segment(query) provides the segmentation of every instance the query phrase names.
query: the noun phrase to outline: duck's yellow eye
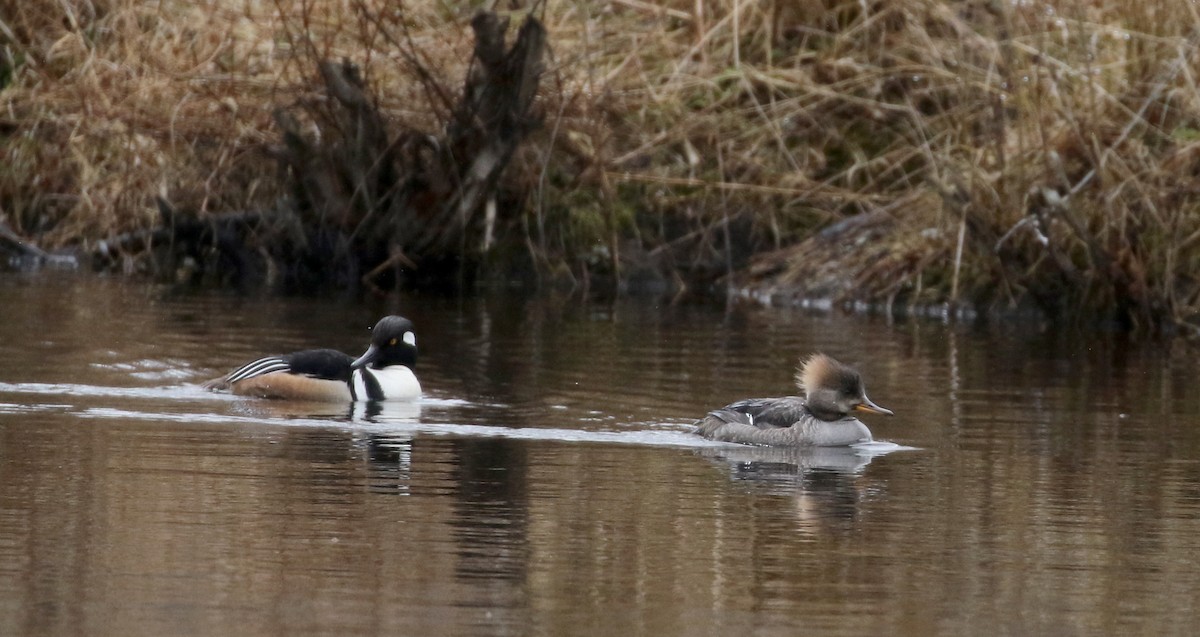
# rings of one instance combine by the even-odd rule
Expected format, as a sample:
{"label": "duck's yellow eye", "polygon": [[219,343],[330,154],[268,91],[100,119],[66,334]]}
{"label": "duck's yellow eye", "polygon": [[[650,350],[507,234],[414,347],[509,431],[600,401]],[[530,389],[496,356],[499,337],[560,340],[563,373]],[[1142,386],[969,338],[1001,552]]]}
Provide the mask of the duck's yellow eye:
{"label": "duck's yellow eye", "polygon": [[397,339],[395,338],[393,338],[389,340],[389,346],[395,346],[397,343]]}

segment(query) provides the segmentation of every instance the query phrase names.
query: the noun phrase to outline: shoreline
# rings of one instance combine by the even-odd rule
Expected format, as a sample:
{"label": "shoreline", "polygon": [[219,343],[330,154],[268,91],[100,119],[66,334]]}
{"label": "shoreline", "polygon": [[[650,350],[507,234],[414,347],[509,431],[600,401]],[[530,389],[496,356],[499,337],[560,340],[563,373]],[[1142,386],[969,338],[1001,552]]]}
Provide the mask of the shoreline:
{"label": "shoreline", "polygon": [[1108,321],[1138,333],[1200,332],[1200,94],[1182,71],[1195,65],[1197,16],[1185,10],[1123,3],[989,9],[910,0],[877,7],[850,2],[810,8],[707,0],[701,3],[615,4],[602,11],[567,3],[488,15],[464,5],[390,12],[383,0],[358,3],[349,15],[321,5],[300,16],[277,4],[160,5],[110,0],[68,20],[60,3],[38,0],[13,20],[0,65],[0,134],[9,168],[0,177],[0,254],[48,264],[67,249],[83,267],[233,287],[366,286],[380,291],[486,280],[495,271],[531,278],[539,285],[701,288],[726,285],[764,295],[926,308],[1032,308],[1051,322]]}

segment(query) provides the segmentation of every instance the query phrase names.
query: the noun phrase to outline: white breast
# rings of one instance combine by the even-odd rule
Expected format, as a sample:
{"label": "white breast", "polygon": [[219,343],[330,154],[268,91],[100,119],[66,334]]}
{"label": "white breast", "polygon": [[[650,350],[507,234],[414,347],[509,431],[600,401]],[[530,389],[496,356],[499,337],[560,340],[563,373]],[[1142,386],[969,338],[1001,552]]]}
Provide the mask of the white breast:
{"label": "white breast", "polygon": [[394,365],[381,369],[362,368],[354,370],[352,378],[356,398],[361,401],[370,400],[370,395],[366,375],[373,377],[381,389],[385,400],[413,400],[419,397],[421,393],[421,387],[415,375],[408,367],[401,365]]}

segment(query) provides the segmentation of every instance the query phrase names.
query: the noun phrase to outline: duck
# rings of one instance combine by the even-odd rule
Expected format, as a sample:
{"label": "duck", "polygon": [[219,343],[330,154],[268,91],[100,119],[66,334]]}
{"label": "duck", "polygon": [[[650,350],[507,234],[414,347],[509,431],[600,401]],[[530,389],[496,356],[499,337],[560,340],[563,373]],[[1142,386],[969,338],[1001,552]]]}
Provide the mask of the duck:
{"label": "duck", "polygon": [[756,445],[784,447],[820,447],[843,446],[872,441],[873,437],[866,425],[852,415],[857,412],[890,415],[895,413],[876,404],[867,397],[863,381],[857,371],[825,354],[817,353],[803,361],[795,378],[797,385],[805,395],[741,400],[709,413],[695,423],[695,433],[710,440]]}
{"label": "duck", "polygon": [[207,390],[262,398],[324,402],[340,402],[414,400],[421,395],[421,386],[413,371],[417,356],[415,328],[410,320],[401,316],[391,315],[380,319],[373,329],[369,347],[358,359],[334,349],[309,349],[288,354],[262,357],[237,368],[225,376],[208,381],[202,385]]}

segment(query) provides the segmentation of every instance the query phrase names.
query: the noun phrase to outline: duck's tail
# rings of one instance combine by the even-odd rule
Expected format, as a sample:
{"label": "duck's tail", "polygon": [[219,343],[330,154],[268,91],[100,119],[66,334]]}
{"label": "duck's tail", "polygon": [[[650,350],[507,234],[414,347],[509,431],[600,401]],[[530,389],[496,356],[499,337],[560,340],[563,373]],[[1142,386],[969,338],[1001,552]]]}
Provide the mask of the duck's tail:
{"label": "duck's tail", "polygon": [[752,426],[753,422],[748,414],[730,409],[724,408],[709,412],[706,416],[695,423],[695,433],[705,438],[716,440],[723,440],[723,430],[732,425],[739,425]]}

